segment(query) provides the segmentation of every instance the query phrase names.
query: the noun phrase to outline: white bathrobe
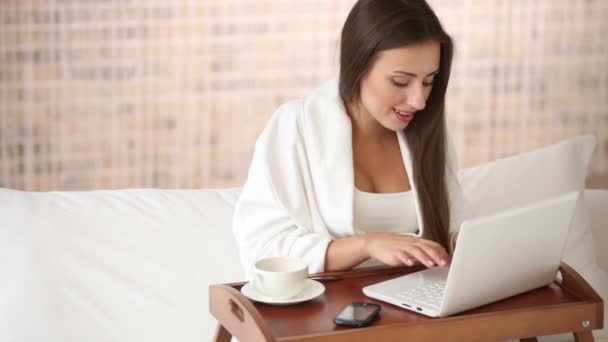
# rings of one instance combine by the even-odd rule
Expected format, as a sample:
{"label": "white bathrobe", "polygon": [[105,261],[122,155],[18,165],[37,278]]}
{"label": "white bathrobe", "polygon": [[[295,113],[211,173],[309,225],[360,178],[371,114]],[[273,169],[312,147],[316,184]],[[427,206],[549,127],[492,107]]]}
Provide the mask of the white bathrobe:
{"label": "white bathrobe", "polygon": [[[294,256],[306,259],[309,263],[309,273],[324,272],[326,251],[330,240],[354,235],[353,212],[354,178],[351,122],[339,97],[338,82],[334,80],[324,84],[304,99],[286,103],[275,112],[257,140],[247,180],[235,208],[233,230],[239,249],[242,264],[247,274],[251,275],[253,264],[260,259],[273,256]],[[448,144],[447,168],[446,173],[451,208],[450,236],[461,225],[462,195],[457,179],[457,165],[452,146]],[[402,156],[412,190],[416,196],[416,185],[413,180],[412,161],[404,134],[401,130],[397,134]],[[420,236],[424,228],[418,203],[416,198],[417,218]]]}

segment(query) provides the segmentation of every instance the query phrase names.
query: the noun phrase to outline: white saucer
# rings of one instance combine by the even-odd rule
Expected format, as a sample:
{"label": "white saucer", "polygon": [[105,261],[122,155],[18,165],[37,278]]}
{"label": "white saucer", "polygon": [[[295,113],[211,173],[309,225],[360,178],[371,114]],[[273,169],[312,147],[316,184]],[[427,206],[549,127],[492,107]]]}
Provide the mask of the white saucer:
{"label": "white saucer", "polygon": [[260,293],[254,285],[250,282],[244,285],[241,289],[241,291],[245,296],[254,301],[273,305],[290,305],[310,300],[319,296],[325,292],[325,286],[318,281],[307,279],[305,287],[299,294],[294,297],[286,299],[276,299]]}

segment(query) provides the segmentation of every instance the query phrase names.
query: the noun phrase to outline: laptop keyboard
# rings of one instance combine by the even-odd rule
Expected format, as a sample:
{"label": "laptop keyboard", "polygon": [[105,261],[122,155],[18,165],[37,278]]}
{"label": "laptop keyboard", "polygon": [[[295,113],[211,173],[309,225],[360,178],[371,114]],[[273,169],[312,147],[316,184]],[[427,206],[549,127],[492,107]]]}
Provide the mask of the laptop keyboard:
{"label": "laptop keyboard", "polygon": [[401,292],[396,295],[399,298],[420,303],[432,307],[439,308],[443,295],[446,283],[444,282],[437,282],[429,285],[411,289]]}

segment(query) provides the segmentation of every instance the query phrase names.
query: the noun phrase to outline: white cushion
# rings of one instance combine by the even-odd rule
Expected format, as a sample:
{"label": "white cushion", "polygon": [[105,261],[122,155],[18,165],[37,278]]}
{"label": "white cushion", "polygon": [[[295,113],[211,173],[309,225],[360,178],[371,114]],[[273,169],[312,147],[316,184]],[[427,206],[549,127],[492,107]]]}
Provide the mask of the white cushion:
{"label": "white cushion", "polygon": [[[608,263],[608,250],[603,246],[608,246],[608,211],[605,209],[608,208],[608,190],[585,190],[584,200],[590,216],[590,220],[593,231],[593,236],[595,243],[595,249],[599,264],[603,271],[598,271],[596,277],[600,279],[595,283],[604,284],[608,284],[608,276],[606,272]],[[539,338],[539,342],[574,342],[573,334],[559,334],[561,335],[545,336]],[[594,289],[605,300],[604,317],[608,314],[606,303],[608,299],[608,286],[598,286]],[[605,321],[603,330],[594,332],[596,342],[608,342],[608,336]]]}
{"label": "white cushion", "polygon": [[[466,203],[465,217],[470,218],[484,216],[510,208],[518,207],[569,192],[583,189],[595,145],[595,139],[591,134],[566,140],[556,144],[514,156],[490,162],[460,171],[459,177]],[[564,252],[563,259],[586,279],[595,290],[608,289],[606,271],[599,268],[595,254],[593,236],[584,199],[577,207]],[[604,332],[595,334],[599,337]]]}
{"label": "white cushion", "polygon": [[593,236],[595,243],[595,249],[599,268],[595,267],[596,272],[595,289],[604,301],[604,330],[594,332],[596,338],[596,342],[608,342],[608,247],[608,190],[589,190],[585,192],[585,198],[590,218],[591,225],[593,228]]}
{"label": "white cushion", "polygon": [[598,261],[599,266],[604,270],[608,270],[608,190],[587,190],[585,193],[586,204],[590,215],[590,221],[593,228],[593,233]]}
{"label": "white cushion", "polygon": [[0,275],[0,341],[12,342],[31,341],[65,342],[78,341],[208,341],[212,338],[216,322],[208,312],[208,284],[242,280],[244,276],[240,268],[237,251],[230,228],[234,203],[239,193],[237,189],[214,190],[137,190],[34,193],[0,189]]}

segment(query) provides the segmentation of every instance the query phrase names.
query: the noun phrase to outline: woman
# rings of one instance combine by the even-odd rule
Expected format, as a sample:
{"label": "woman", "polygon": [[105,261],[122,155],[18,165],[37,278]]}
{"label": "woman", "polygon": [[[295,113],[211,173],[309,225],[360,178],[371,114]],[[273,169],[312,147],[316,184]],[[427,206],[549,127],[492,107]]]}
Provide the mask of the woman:
{"label": "woman", "polygon": [[443,266],[450,263],[448,248],[460,221],[461,194],[456,178],[456,159],[449,146],[445,128],[444,105],[452,58],[452,42],[432,10],[424,0],[359,0],[350,12],[342,31],[339,81],[326,83],[304,99],[287,103],[278,109],[258,139],[246,183],[236,205],[233,228],[245,270],[249,273],[257,259],[273,256],[296,256],[308,260],[310,272],[348,270],[369,260],[390,265],[411,265],[419,261],[428,267]]}

